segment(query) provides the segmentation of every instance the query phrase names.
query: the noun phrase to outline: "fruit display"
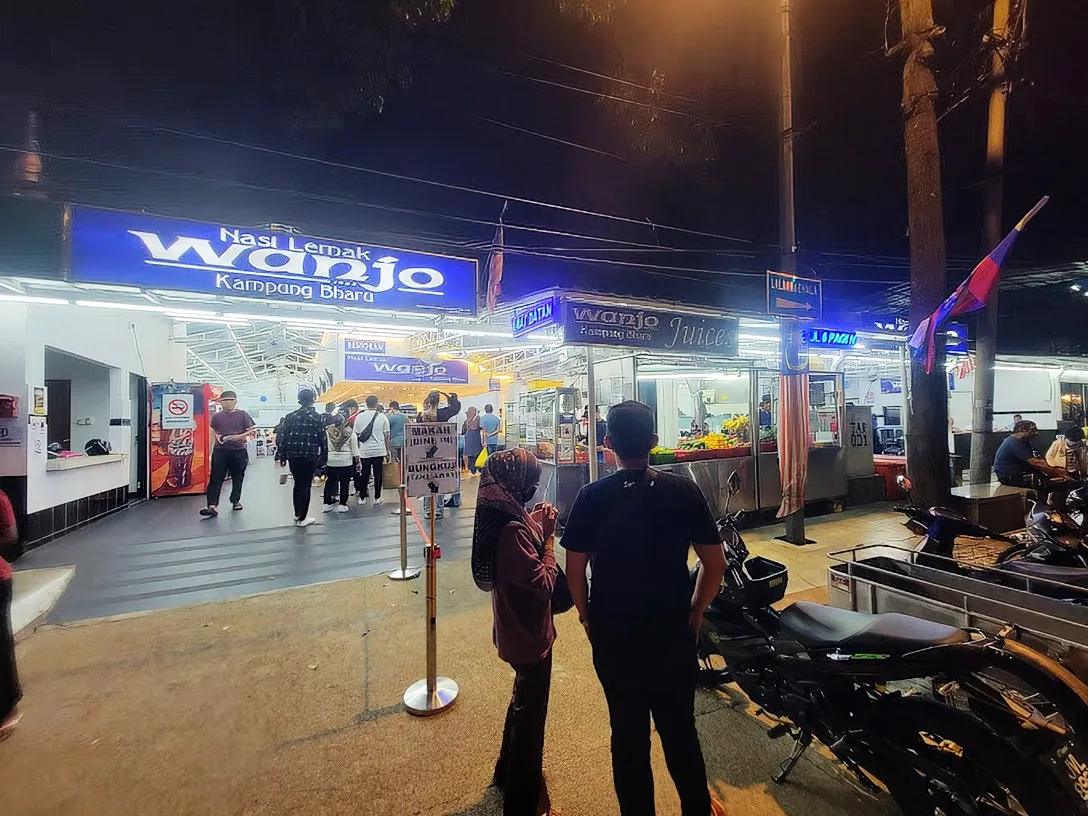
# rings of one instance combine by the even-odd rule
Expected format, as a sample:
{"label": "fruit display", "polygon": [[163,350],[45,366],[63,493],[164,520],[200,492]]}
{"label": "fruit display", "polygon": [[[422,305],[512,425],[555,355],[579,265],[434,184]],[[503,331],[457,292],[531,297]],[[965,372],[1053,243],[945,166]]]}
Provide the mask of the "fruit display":
{"label": "fruit display", "polygon": [[748,444],[750,441],[750,420],[748,415],[741,415],[722,423],[722,431],[728,438],[738,440],[733,444]]}
{"label": "fruit display", "polygon": [[675,449],[659,446],[650,451],[650,464],[666,464],[674,462],[686,462],[738,457],[752,455],[749,440],[749,419],[745,414],[723,423],[721,433],[713,432],[703,435],[682,438]]}

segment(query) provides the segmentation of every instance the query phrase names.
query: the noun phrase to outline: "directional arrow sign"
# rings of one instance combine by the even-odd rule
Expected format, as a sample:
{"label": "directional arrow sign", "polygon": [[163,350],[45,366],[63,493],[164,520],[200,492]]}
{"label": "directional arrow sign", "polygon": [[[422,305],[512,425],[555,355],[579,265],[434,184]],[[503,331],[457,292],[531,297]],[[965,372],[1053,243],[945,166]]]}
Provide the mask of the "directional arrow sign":
{"label": "directional arrow sign", "polygon": [[822,282],[816,279],[804,278],[793,275],[767,270],[767,309],[769,314],[818,320],[822,318]]}

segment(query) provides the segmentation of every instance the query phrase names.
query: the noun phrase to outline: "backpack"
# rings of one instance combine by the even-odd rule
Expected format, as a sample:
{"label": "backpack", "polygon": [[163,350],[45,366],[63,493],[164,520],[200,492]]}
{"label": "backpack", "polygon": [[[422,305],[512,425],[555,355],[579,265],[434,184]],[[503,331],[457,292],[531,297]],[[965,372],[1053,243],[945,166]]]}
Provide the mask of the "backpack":
{"label": "backpack", "polygon": [[375,412],[371,419],[365,428],[360,432],[358,437],[360,443],[364,444],[372,438],[374,425],[378,416],[377,410]]}
{"label": "backpack", "polygon": [[89,456],[107,455],[111,453],[111,446],[109,440],[99,439],[91,439],[86,444],[84,450],[85,454]]}

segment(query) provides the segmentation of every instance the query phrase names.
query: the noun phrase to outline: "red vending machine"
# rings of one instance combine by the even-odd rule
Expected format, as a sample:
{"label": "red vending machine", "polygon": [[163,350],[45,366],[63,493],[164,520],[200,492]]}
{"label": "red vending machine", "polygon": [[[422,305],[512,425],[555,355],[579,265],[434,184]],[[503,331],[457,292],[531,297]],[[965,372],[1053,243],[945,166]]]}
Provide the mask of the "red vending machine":
{"label": "red vending machine", "polygon": [[150,475],[151,497],[203,494],[207,489],[210,467],[210,408],[218,390],[207,384],[179,383],[157,383],[151,385],[150,462]]}

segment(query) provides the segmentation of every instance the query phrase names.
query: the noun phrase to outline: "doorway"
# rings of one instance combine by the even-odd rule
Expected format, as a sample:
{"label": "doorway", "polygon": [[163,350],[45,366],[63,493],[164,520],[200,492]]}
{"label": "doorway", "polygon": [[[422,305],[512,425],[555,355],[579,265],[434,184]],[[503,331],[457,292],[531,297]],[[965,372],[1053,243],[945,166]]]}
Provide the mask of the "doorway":
{"label": "doorway", "polygon": [[148,441],[149,427],[149,388],[147,378],[130,372],[131,440],[129,500],[147,499],[149,495],[149,445]]}

